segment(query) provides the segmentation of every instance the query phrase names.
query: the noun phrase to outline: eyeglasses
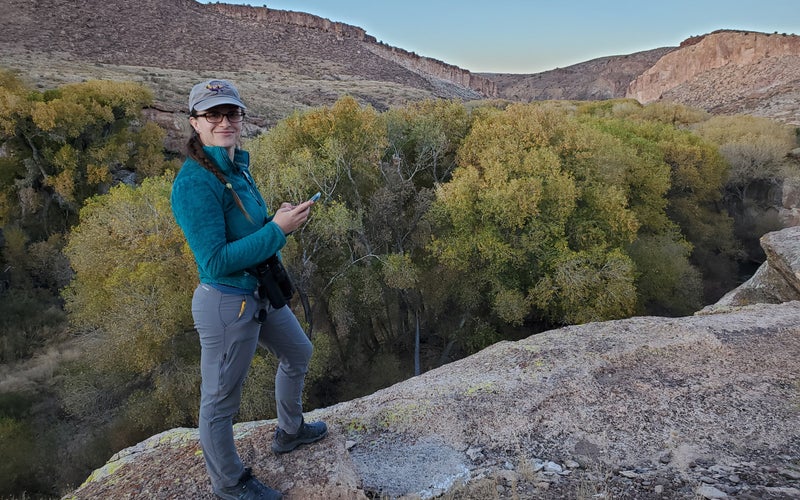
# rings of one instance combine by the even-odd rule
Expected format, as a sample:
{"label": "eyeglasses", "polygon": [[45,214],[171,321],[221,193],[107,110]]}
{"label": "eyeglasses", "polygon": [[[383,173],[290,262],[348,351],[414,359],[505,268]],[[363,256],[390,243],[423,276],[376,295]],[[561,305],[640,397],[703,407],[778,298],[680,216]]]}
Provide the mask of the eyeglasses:
{"label": "eyeglasses", "polygon": [[242,121],[245,116],[245,112],[241,110],[237,110],[226,113],[222,113],[217,111],[212,111],[202,114],[195,114],[194,116],[198,118],[203,116],[210,123],[214,124],[221,123],[224,117],[226,117],[230,123],[238,123]]}

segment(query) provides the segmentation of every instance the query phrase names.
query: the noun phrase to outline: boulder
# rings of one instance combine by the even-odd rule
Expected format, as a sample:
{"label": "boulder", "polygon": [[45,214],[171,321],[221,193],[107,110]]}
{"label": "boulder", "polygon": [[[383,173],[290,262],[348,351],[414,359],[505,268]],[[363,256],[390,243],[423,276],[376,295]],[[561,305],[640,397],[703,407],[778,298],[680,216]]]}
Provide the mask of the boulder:
{"label": "boulder", "polygon": [[767,258],[752,277],[740,286],[723,296],[718,302],[703,309],[702,313],[716,312],[730,308],[759,303],[769,303],[776,304],[789,301],[800,300],[800,226],[795,226],[778,231],[768,233],[761,237],[760,242]]}

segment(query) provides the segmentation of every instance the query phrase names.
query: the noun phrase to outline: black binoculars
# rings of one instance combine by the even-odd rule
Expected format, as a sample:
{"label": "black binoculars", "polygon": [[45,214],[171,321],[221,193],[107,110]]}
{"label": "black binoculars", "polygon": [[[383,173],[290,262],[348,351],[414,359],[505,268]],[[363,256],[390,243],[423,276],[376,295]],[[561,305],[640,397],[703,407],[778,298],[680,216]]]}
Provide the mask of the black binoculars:
{"label": "black binoculars", "polygon": [[294,288],[288,273],[277,255],[272,256],[257,266],[254,273],[259,281],[258,293],[260,298],[265,298],[269,301],[273,308],[277,309],[289,303],[294,293]]}

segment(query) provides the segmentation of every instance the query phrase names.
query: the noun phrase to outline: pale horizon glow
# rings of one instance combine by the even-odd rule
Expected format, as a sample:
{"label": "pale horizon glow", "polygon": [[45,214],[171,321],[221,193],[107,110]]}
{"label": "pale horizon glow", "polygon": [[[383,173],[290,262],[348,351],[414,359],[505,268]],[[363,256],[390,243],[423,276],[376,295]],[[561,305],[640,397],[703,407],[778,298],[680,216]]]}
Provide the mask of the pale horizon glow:
{"label": "pale horizon glow", "polygon": [[[612,4],[586,0],[555,2],[547,0],[499,0],[492,2],[480,2],[441,0],[406,0],[402,2],[381,0],[220,0],[219,3],[240,4],[273,9],[304,12],[362,28],[377,40],[392,46],[445,62],[476,73],[536,73],[584,62],[601,57],[629,54],[668,46],[673,47],[690,37],[725,29],[773,33],[800,34],[800,6],[796,0],[704,0],[660,2],[621,0]],[[202,0],[203,4],[217,1]]]}

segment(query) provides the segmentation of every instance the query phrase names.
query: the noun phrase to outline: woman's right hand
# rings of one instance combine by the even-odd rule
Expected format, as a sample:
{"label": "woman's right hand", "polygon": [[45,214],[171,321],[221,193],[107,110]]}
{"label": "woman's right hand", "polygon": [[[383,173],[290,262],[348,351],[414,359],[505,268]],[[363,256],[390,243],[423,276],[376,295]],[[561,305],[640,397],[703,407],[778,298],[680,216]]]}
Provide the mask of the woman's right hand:
{"label": "woman's right hand", "polygon": [[286,203],[282,204],[280,208],[275,213],[272,219],[282,230],[285,236],[293,232],[307,221],[310,213],[310,209],[314,202],[309,200],[296,206]]}

